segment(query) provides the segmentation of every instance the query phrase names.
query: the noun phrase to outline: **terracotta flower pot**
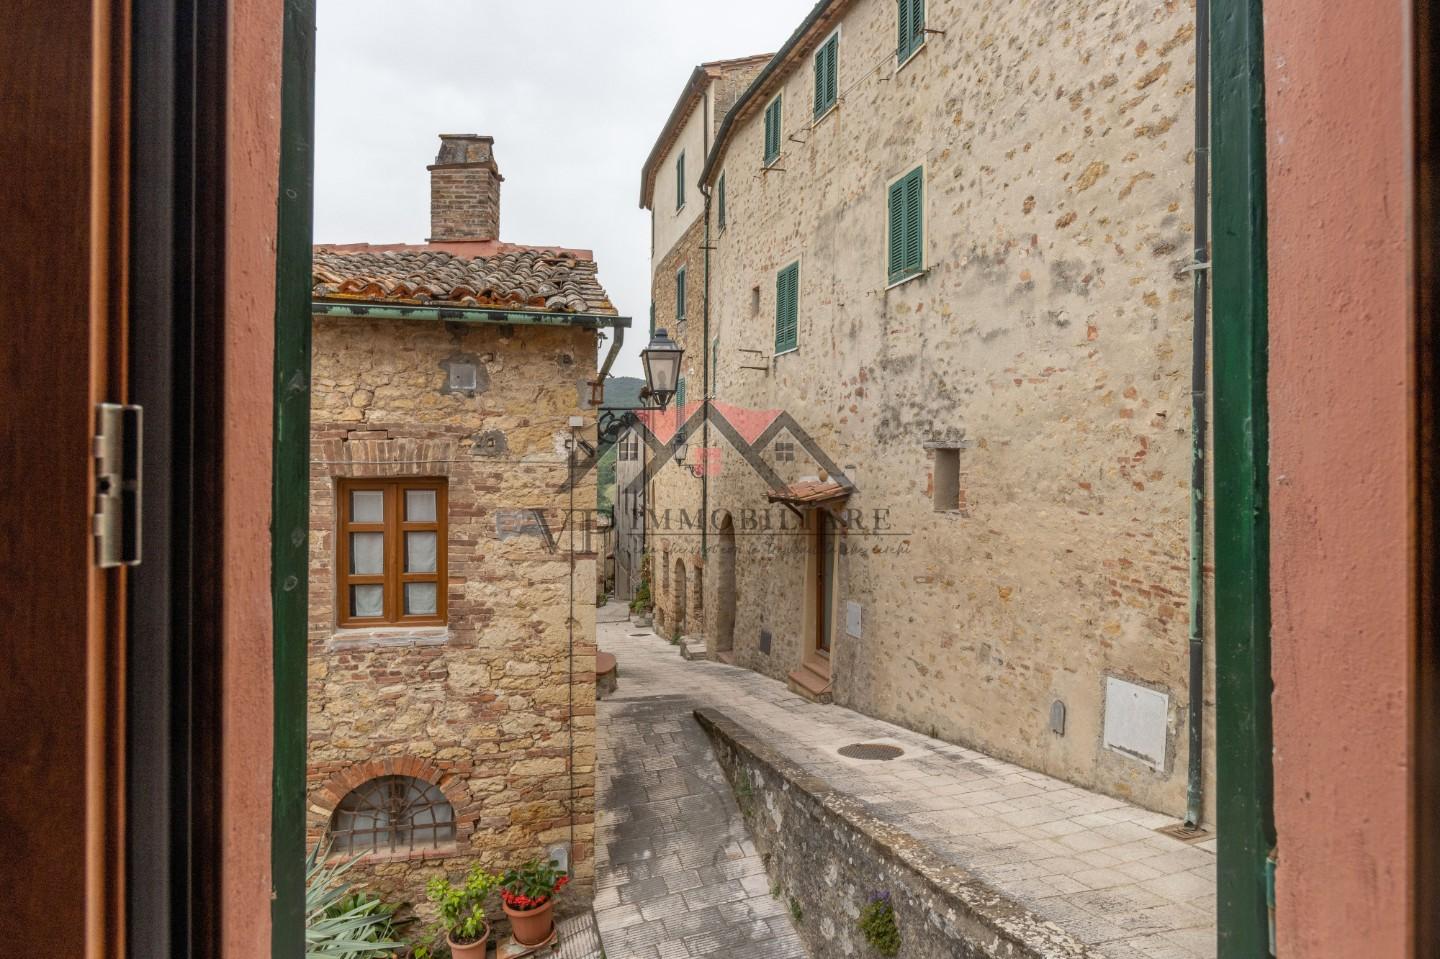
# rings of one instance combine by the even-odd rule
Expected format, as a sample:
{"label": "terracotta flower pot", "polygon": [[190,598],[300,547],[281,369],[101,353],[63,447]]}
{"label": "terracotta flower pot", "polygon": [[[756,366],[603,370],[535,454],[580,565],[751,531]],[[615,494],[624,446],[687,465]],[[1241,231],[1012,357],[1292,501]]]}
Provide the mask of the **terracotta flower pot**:
{"label": "terracotta flower pot", "polygon": [[453,959],[486,959],[490,930],[487,922],[480,937],[473,941],[465,943],[458,943],[447,934],[447,942],[451,950]]}
{"label": "terracotta flower pot", "polygon": [[502,902],[503,910],[512,923],[512,932],[517,942],[523,945],[537,945],[545,942],[550,936],[553,926],[553,910],[554,900],[552,896],[542,905],[534,908],[523,910],[513,908],[508,904]]}

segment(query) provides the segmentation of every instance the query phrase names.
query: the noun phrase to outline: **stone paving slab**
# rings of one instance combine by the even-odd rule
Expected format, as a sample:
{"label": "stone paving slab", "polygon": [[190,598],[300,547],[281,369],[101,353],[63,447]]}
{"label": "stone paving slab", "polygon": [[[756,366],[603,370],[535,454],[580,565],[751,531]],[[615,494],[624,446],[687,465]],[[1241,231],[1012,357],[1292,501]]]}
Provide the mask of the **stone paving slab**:
{"label": "stone paving slab", "polygon": [[[1213,959],[1217,955],[1214,840],[1191,846],[1155,831],[1178,821],[971,750],[939,741],[838,706],[813,704],[791,693],[783,684],[749,670],[706,661],[684,661],[671,645],[624,622],[601,624],[599,644],[617,656],[624,679],[619,696],[601,705],[601,750],[606,744],[605,709],[620,710],[660,693],[671,703],[718,708],[808,772],[871,806],[876,815],[931,845],[935,852],[1063,929],[1107,959]],[[848,759],[837,754],[840,746],[858,742],[888,742],[905,749],[902,758],[881,762]],[[626,814],[609,803],[601,789],[599,818]],[[681,736],[686,724],[667,716],[664,735]]]}
{"label": "stone paving slab", "polygon": [[[693,699],[634,682],[622,662],[620,697],[598,703],[596,889],[594,908],[607,959],[680,959],[719,955],[739,959],[803,959],[806,955],[783,904],[771,896],[763,862],[748,835],[740,812],[706,735],[692,719]],[[620,633],[601,638],[603,647],[613,652],[620,641],[637,641],[624,635],[628,622],[600,627]],[[675,647],[657,640],[665,654],[680,661]]]}

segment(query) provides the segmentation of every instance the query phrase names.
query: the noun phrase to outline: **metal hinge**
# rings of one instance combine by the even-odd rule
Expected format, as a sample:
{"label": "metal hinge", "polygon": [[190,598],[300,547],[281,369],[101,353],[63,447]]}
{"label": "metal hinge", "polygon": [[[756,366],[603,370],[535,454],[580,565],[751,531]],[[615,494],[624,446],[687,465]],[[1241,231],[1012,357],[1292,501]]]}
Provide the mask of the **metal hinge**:
{"label": "metal hinge", "polygon": [[138,406],[103,403],[98,405],[93,449],[95,474],[95,509],[92,519],[96,565],[102,568],[137,565],[141,558],[141,474],[142,408]]}

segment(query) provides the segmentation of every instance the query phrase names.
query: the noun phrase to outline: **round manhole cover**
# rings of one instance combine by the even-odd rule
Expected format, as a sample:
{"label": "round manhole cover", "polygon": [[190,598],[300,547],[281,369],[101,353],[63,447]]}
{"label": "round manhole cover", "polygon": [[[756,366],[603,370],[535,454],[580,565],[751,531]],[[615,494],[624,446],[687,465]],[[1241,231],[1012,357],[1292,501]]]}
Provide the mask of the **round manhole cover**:
{"label": "round manhole cover", "polygon": [[842,747],[838,750],[839,754],[848,758],[864,760],[892,760],[904,754],[900,747],[881,743],[857,743]]}

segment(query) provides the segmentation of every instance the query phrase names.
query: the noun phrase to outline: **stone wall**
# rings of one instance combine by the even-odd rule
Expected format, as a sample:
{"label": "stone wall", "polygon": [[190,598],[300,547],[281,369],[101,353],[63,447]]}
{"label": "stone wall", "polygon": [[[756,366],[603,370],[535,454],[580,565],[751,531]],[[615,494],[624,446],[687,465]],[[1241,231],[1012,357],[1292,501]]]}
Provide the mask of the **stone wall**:
{"label": "stone wall", "polygon": [[[571,543],[568,525],[568,417],[580,414],[594,430],[588,396],[596,358],[595,333],[580,329],[315,318],[312,420],[309,735],[309,792],[312,842],[323,834],[336,805],[350,789],[376,775],[411,775],[439,786],[458,816],[457,842],[446,849],[396,857],[374,855],[351,874],[393,901],[424,903],[424,882],[438,871],[457,876],[475,860],[494,870],[543,854],[551,844],[570,843],[574,885],[565,898],[572,909],[588,901],[593,884],[595,558],[581,530]],[[448,489],[448,624],[440,627],[337,628],[335,607],[336,487],[340,478],[372,476],[443,477]],[[459,361],[478,366],[474,393],[450,390],[447,369]],[[573,497],[579,511],[594,509],[594,474],[581,472]]]}
{"label": "stone wall", "polygon": [[[701,511],[701,481],[668,458],[651,482],[646,545],[652,556],[652,578],[658,578],[660,589],[651,589],[656,602],[655,629],[669,639],[678,630],[686,634],[702,632],[704,617],[695,615],[700,598],[702,562],[700,524],[687,521]],[[655,326],[666,328],[685,351],[681,371],[687,381],[686,407],[677,411],[674,404],[656,419],[658,436],[667,443],[678,427],[696,412],[704,395],[704,364],[707,353],[704,344],[704,217],[698,218],[656,265],[652,279],[652,291],[656,306]],[[676,322],[676,273],[683,265],[686,270],[686,321]],[[676,562],[685,568],[686,592],[677,592]],[[701,446],[701,437],[688,438],[692,459]]]}
{"label": "stone wall", "polygon": [[[844,9],[839,50],[839,107],[813,122],[810,55],[779,75],[784,98],[783,153],[773,170],[762,171],[764,91],[746,106],[715,172],[727,172],[727,229],[712,236],[711,333],[721,341],[715,396],[738,408],[785,411],[855,484],[850,527],[839,534],[831,612],[834,701],[1177,816],[1185,811],[1190,430],[1193,7],[1183,3],[930,3],[925,46],[897,68],[895,6],[890,0],[859,0]],[[766,502],[767,485],[734,448],[722,443],[721,469],[708,490],[712,518],[729,514],[737,528],[734,659],[780,679],[813,653],[817,615],[812,535],[777,529],[794,518]],[[1158,769],[1103,744],[1107,684],[1111,677],[1167,696],[1158,723],[1165,754]],[[886,201],[888,184],[919,166],[924,169],[924,272],[898,285],[886,282]],[[799,348],[746,370],[773,351],[777,270],[799,262]],[[957,450],[960,508],[935,508],[936,446]],[[786,483],[819,475],[823,465],[797,445],[794,461],[778,459],[773,444],[757,453]],[[706,566],[706,606],[713,611],[720,570]],[[1213,737],[1206,721],[1206,781],[1213,783]],[[1065,707],[1063,733],[1050,728],[1055,703]],[[661,487],[651,507],[671,505]]]}
{"label": "stone wall", "polygon": [[1094,955],[1073,937],[936,854],[930,846],[872,814],[864,802],[832,790],[828,784],[789,761],[719,711],[703,709],[694,714],[709,735],[772,882],[772,894],[784,900],[809,951],[816,956],[878,956],[858,926],[859,915],[874,895],[889,896],[901,942],[898,955],[911,959],[1080,959]]}

